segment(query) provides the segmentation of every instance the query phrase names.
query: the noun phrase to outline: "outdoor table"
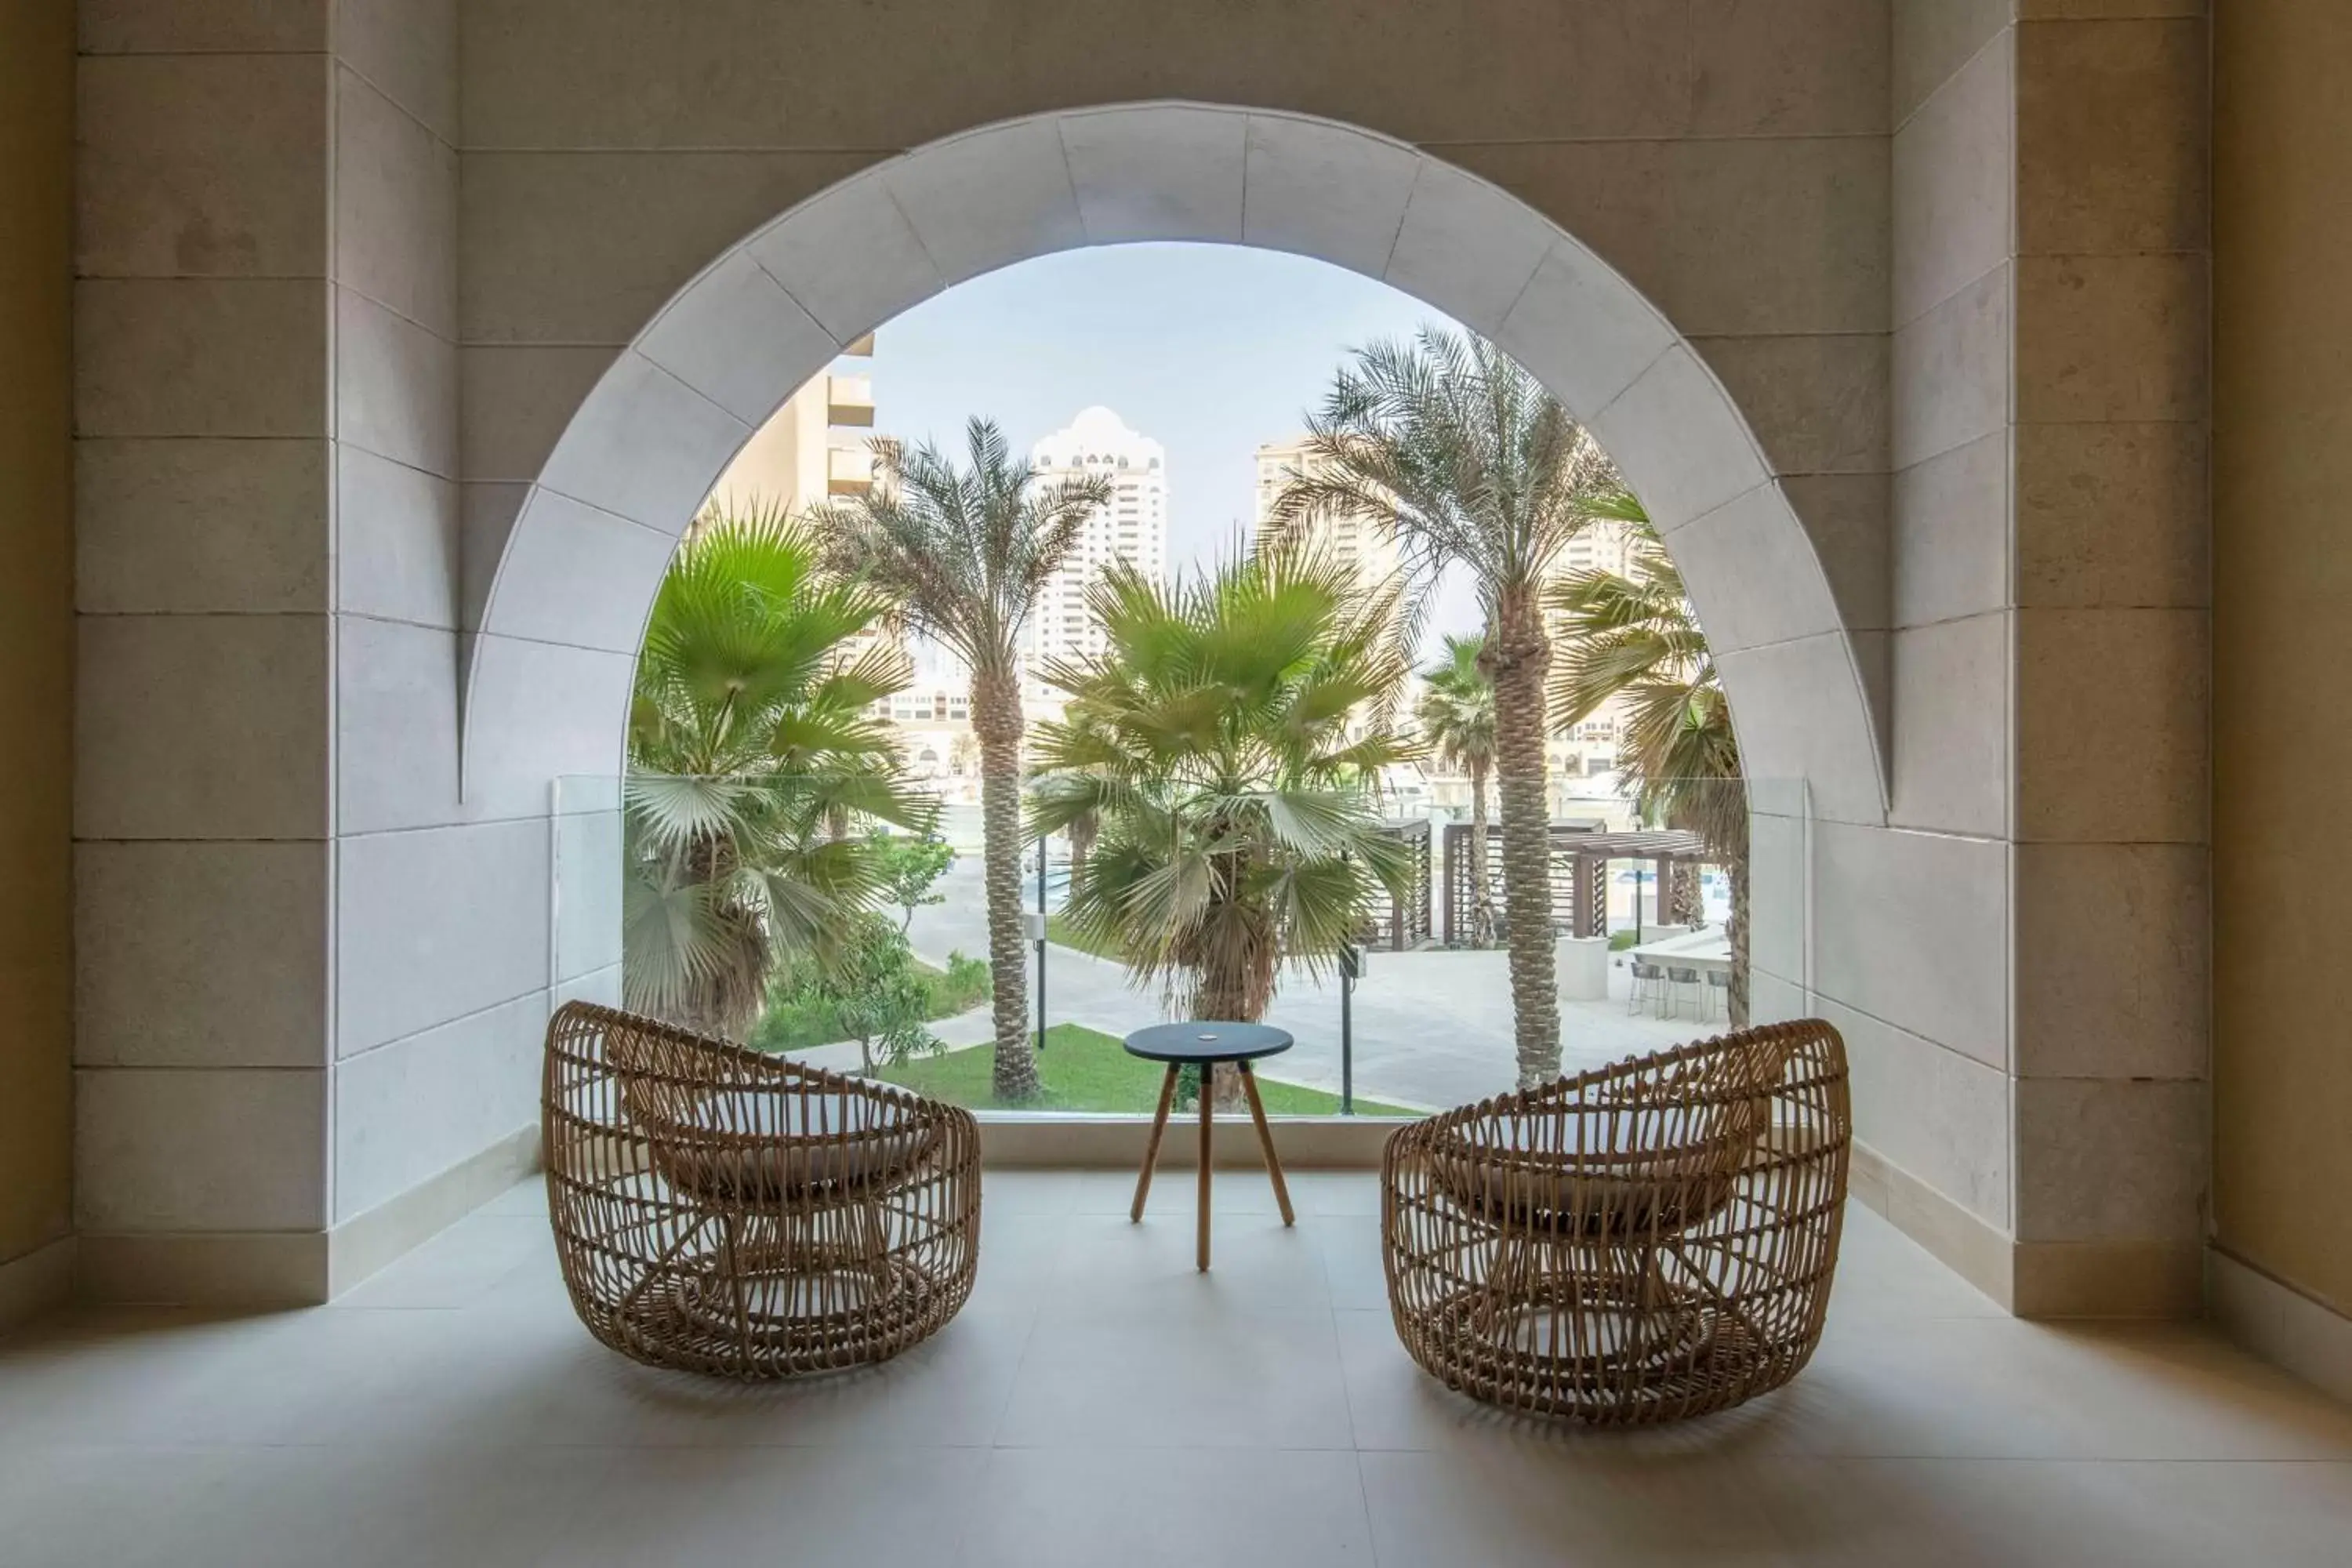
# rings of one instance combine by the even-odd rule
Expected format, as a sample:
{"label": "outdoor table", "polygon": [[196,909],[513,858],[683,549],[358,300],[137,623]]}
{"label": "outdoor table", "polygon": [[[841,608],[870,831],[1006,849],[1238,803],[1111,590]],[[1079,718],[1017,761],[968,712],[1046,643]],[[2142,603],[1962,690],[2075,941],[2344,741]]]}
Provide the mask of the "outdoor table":
{"label": "outdoor table", "polygon": [[1295,1042],[1288,1032],[1262,1025],[1218,1021],[1197,1021],[1152,1026],[1126,1036],[1123,1048],[1135,1057],[1166,1063],[1166,1070],[1130,1212],[1131,1222],[1139,1224],[1182,1066],[1196,1065],[1201,1070],[1197,1238],[1196,1265],[1201,1271],[1210,1268],[1213,1152],[1213,1067],[1231,1064],[1238,1070],[1285,1226],[1295,1225],[1295,1216],[1255,1078],[1253,1061],[1289,1049]]}

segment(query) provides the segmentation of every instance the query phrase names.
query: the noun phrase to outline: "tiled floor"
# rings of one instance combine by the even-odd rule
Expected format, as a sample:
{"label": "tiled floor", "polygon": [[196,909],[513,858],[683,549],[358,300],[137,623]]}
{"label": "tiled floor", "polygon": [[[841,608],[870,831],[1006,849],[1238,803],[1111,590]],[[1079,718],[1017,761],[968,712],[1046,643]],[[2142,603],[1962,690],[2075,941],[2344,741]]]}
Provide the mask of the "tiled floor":
{"label": "tiled floor", "polygon": [[750,1391],[637,1368],[594,1345],[569,1315],[533,1185],[520,1187],[329,1309],[236,1321],[159,1311],[89,1312],[0,1344],[0,1563],[35,1565],[669,1563],[1224,1565],[1700,1563],[2340,1564],[2352,1561],[2352,1414],[2190,1327],[2055,1328],[2011,1321],[1865,1210],[1853,1213],[1829,1337],[1792,1386],[1719,1418],[1628,1437],[1499,1420],[1430,1382],[1400,1352],[1383,1312],[1371,1178],[1299,1173],[1300,1226],[1286,1234],[1254,1174],[1222,1179],[1215,1271],[1193,1273],[1189,1184],[1164,1183],[1144,1227],[1125,1222],[1128,1178],[1114,1173],[990,1173],[980,1289],[943,1334],[886,1369],[818,1384]]}

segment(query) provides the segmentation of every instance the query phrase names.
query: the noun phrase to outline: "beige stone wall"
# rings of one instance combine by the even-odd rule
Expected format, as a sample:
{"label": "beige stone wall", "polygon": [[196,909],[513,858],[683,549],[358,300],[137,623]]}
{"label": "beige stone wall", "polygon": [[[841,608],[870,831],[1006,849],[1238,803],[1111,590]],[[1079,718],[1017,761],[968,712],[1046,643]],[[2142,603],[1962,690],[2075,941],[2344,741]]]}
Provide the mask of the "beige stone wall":
{"label": "beige stone wall", "polygon": [[[1955,1163],[2003,1173],[1969,1208],[2011,1236],[2004,1274],[1980,1280],[2025,1312],[2191,1310],[2205,1168],[2207,936],[2206,174],[2203,5],[2184,0],[2084,10],[2043,0],[1898,0],[1894,8],[1892,776],[1888,856],[1916,865],[1906,898],[1916,909],[1946,876],[1970,889],[1972,941],[1940,963],[1979,963],[1962,989],[1975,1026],[1893,1047],[1918,1065],[1906,1080],[1857,1081],[1883,1153],[1953,1197]],[[1853,1022],[1876,1034],[1895,1018]]]}
{"label": "beige stone wall", "polygon": [[459,816],[456,726],[459,635],[455,7],[446,0],[304,0],[268,6],[93,0],[81,7],[79,218],[76,291],[80,756],[76,786],[79,949],[77,1213],[85,1279],[100,1294],[319,1296],[328,1289],[331,1231],[530,1123],[529,1070],[545,1010],[548,833],[543,820],[463,847],[420,835]]}
{"label": "beige stone wall", "polygon": [[2084,8],[2022,0],[2014,41],[2016,157],[2011,403],[2011,708],[2018,1302],[2022,1310],[2095,1310],[2116,1300],[2122,1281],[2141,1281],[2150,1308],[2195,1309],[2209,1184],[2210,582],[2209,565],[2210,24],[2201,2]]}
{"label": "beige stone wall", "polygon": [[[1488,0],[1463,6],[1281,5],[1251,8],[1243,37],[1228,6],[1057,0],[1005,10],[897,3],[813,11],[738,0],[698,5],[693,27],[630,0],[478,0],[463,7],[464,189],[461,321],[467,395],[465,472],[472,557],[487,558],[578,401],[663,301],[734,239],[881,156],[998,119],[1075,105],[1176,98],[1326,115],[1412,142],[1523,197],[1617,266],[1689,335],[1743,405],[1816,541],[1849,626],[1885,627],[1888,225],[1886,0],[1587,0],[1538,8]],[[844,61],[887,61],[887,89]]]}
{"label": "beige stone wall", "polygon": [[2318,0],[2235,0],[2216,9],[2215,447],[2216,1242],[2222,1250],[2341,1314],[2352,1307],[2352,1064],[2336,1001],[2352,974],[2336,910],[2352,868],[2352,847],[2336,829],[2352,781],[2352,733],[2342,722],[2352,669],[2343,641],[2352,619],[2352,292],[2345,288],[2352,237],[2352,107],[2341,77],[2352,52],[2352,10]]}
{"label": "beige stone wall", "polygon": [[[58,1240],[68,1231],[71,1165],[71,885],[70,881],[71,664],[70,240],[72,217],[73,9],[69,0],[29,0],[0,11],[0,731],[9,742],[0,773],[0,1270]],[[0,1272],[0,1323],[46,1291],[30,1281],[14,1290]]]}
{"label": "beige stone wall", "polygon": [[[1486,177],[1591,247],[1654,302],[1738,404],[1776,486],[1673,334],[1568,352],[1580,280],[1536,240],[1517,297],[1470,300],[1557,386],[1595,395],[1595,423],[1656,493],[1718,642],[1751,754],[1814,781],[1811,827],[1784,807],[1759,825],[1759,853],[1811,893],[1809,942],[1759,945],[1759,999],[1820,1008],[1847,1030],[1876,1197],[2002,1297],[2035,1311],[2179,1305],[2204,1182],[2203,7],[2042,0],[1484,0],[1455,5],[1212,3],[811,6],[699,0],[690,25],[643,0],[86,0],[79,290],[81,1225],[99,1275],[194,1269],[185,1237],[314,1291],[331,1276],[331,1243],[527,1122],[537,1033],[551,998],[610,984],[618,953],[553,929],[551,864],[604,851],[609,809],[547,820],[550,774],[611,772],[645,596],[693,500],[775,400],[715,342],[774,293],[745,258],[664,329],[648,323],[696,273],[781,211],[897,153],[974,126],[1066,106],[1179,99],[1331,117],[1414,144],[1426,158],[1266,116],[1276,212],[1237,213],[1230,232],[1380,270],[1423,178],[1442,207],[1451,165]],[[1065,132],[1036,121],[914,174],[895,223],[933,284],[1097,236]],[[835,256],[768,258],[833,280],[835,299],[905,299],[832,230]],[[772,359],[876,324],[770,300]],[[1123,156],[1151,163],[1154,138],[1240,132],[1162,110]],[[1504,248],[1528,240],[1523,212],[1455,192]],[[1810,538],[1755,549],[1784,495]]]}

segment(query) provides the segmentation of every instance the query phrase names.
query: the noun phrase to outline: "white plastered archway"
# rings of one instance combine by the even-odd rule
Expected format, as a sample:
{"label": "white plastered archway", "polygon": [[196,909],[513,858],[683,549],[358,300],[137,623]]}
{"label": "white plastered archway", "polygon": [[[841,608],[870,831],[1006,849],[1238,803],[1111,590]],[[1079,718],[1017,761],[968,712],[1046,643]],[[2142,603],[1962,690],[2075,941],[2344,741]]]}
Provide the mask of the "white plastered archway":
{"label": "white plastered archway", "polygon": [[[1225,106],[1151,103],[1050,112],[978,129],[898,155],[804,202],[728,249],[667,302],[594,386],[553,448],[504,544],[467,652],[464,714],[464,794],[476,808],[539,809],[558,775],[612,775],[623,758],[629,657],[674,542],[740,447],[789,395],[856,339],[940,290],[989,270],[1080,246],[1157,240],[1232,243],[1307,255],[1385,281],[1496,340],[1593,429],[1665,534],[1717,649],[1751,778],[1805,782],[1812,812],[1847,823],[1885,820],[1880,732],[1854,648],[1813,547],[1740,412],[1709,369],[1639,289],[1528,204],[1406,143],[1330,121]],[[557,647],[613,653],[589,679]]]}

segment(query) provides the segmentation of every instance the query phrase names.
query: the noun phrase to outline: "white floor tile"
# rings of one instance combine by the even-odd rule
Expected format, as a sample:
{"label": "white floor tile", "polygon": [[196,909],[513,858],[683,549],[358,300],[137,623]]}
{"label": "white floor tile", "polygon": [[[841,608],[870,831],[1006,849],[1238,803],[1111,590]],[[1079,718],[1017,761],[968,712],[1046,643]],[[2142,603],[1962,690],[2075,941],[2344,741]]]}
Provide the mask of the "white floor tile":
{"label": "white floor tile", "polygon": [[1352,1441],[1344,1384],[1328,1313],[1303,1313],[1294,1321],[1264,1315],[1224,1315],[1213,1312],[1199,1323],[1173,1320],[1089,1322],[1043,1319],[1023,1362],[996,1443],[1012,1447],[1348,1448]]}
{"label": "white floor tile", "polygon": [[1375,1562],[1354,1455],[1347,1452],[1225,1452],[1200,1449],[1143,1451],[1103,1447],[1080,1450],[1000,1449],[990,1455],[967,1559],[976,1568],[1369,1568]]}
{"label": "white floor tile", "polygon": [[1476,1453],[1364,1453],[1359,1457],[1381,1568],[1445,1568],[1474,1562],[1485,1568],[1558,1568],[1585,1564],[1792,1563],[1771,1530],[1755,1479],[1738,1461],[1723,1458],[1626,1457],[1584,1452],[1564,1464],[1559,1450],[1531,1442],[1506,1441]]}
{"label": "white floor tile", "polygon": [[327,1308],[253,1317],[126,1309],[67,1315],[0,1343],[0,1564],[1204,1564],[1825,1563],[2029,1564],[2343,1563],[2352,1531],[2352,1413],[2192,1326],[2052,1326],[2014,1322],[1875,1216],[1854,1211],[1823,1347],[1792,1385],[1720,1416],[1628,1435],[1502,1415],[1443,1388],[1405,1356],[1387,1311],[1373,1177],[1300,1172],[1297,1226],[1281,1226],[1261,1173],[1220,1171],[1212,1271],[1194,1269],[1192,1184],[1168,1172],[1141,1226],[1127,1221],[1125,1173],[990,1172],[979,1286],[942,1332],[883,1368],[784,1385],[743,1386],[640,1367],[594,1343],[571,1313],[534,1183],[525,1183]]}

